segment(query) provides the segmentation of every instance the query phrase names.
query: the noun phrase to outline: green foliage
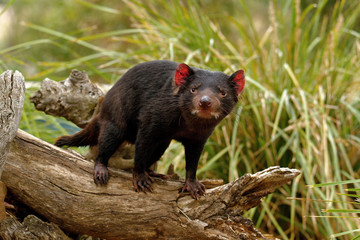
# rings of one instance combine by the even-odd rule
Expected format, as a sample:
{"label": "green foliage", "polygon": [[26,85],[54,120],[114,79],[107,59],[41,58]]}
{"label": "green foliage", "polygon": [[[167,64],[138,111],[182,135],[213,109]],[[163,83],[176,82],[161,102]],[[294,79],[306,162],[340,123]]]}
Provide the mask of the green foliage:
{"label": "green foliage", "polygon": [[[335,209],[331,208],[322,210],[322,212],[327,213],[329,214],[323,217],[329,218],[331,217],[339,219],[347,218],[351,218],[355,219],[358,218],[358,214],[360,213],[360,208],[359,210],[356,206],[360,205],[360,194],[340,194],[338,195],[343,195],[348,197],[355,200],[351,202],[342,202],[346,208],[339,209]],[[337,185],[336,186],[347,184],[353,184],[360,183],[359,179],[355,180],[350,180],[337,182],[318,184],[312,185],[309,187],[324,187]],[[356,228],[358,229],[355,229],[334,234],[330,236],[333,240],[341,236],[347,235],[355,233],[357,235],[351,240],[359,239],[360,237],[360,227]],[[353,192],[355,193],[360,191],[360,188],[348,188],[350,189],[345,189],[346,192]],[[326,201],[329,202],[335,202],[333,201]]]}
{"label": "green foliage", "polygon": [[[22,24],[12,36],[12,44],[0,50],[0,71],[9,68],[18,68],[31,80],[37,81],[47,76],[53,79],[64,79],[73,67],[86,69],[92,79],[101,82],[113,83],[127,69],[137,63],[157,59],[168,59],[207,69],[223,71],[229,75],[240,68],[245,69],[247,82],[238,107],[217,128],[209,140],[199,164],[198,177],[203,178],[222,178],[227,181],[232,181],[245,173],[254,172],[276,165],[302,169],[302,176],[265,199],[261,206],[246,213],[264,232],[271,232],[285,239],[324,239],[339,233],[358,229],[358,218],[337,218],[323,217],[322,209],[357,209],[358,207],[345,200],[352,196],[336,194],[345,192],[342,185],[334,185],[323,188],[305,188],[310,184],[359,180],[360,116],[360,64],[359,1],[333,1],[321,0],[317,2],[293,0],[277,1],[249,1],[239,0],[225,1],[197,0],[177,1],[173,0],[143,1],[45,1],[37,1],[50,11],[35,11],[33,16],[25,7],[28,1],[13,2],[12,6],[22,18]],[[35,111],[31,104],[26,102],[21,127],[35,135],[52,142],[55,137],[76,129],[64,121],[46,116]],[[158,168],[165,173],[172,162],[178,174],[184,176],[184,152],[181,144],[175,142],[168,148]],[[342,239],[350,239],[349,235],[342,235]],[[359,182],[353,182],[356,190]]]}

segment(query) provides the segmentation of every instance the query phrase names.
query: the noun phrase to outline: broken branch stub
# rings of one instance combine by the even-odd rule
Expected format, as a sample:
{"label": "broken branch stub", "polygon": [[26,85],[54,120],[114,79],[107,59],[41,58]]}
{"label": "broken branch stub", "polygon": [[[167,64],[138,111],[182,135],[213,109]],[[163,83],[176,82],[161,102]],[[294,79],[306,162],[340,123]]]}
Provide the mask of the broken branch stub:
{"label": "broken branch stub", "polygon": [[35,105],[36,109],[44,112],[50,115],[57,116],[61,116],[74,123],[78,126],[82,128],[89,122],[99,101],[99,98],[105,95],[103,91],[96,85],[92,83],[85,71],[79,71],[75,69],[71,73],[67,79],[60,82],[54,81],[48,78],[44,79],[41,84],[41,88],[29,99]]}
{"label": "broken branch stub", "polygon": [[[25,87],[25,82],[24,78],[20,72],[8,70],[0,75],[0,179],[1,177],[4,163],[5,163],[10,143],[14,138],[18,128],[20,121],[23,107],[24,103]],[[4,200],[6,193],[6,188],[4,184],[0,181],[0,221],[5,218],[5,209]]]}
{"label": "broken branch stub", "polygon": [[21,116],[22,111],[24,103],[25,87],[25,83],[24,78],[20,72],[8,70],[0,75],[0,178],[1,176],[1,172],[5,159],[7,150],[8,152],[8,144],[12,141],[15,136],[20,122]]}

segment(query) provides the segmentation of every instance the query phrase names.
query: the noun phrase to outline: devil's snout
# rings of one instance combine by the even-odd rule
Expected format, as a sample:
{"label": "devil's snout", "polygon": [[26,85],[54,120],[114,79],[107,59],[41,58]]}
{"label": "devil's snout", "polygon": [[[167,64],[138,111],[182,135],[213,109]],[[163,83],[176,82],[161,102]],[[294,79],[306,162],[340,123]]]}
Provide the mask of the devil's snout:
{"label": "devil's snout", "polygon": [[210,108],[212,103],[211,102],[211,98],[208,96],[202,96],[199,102],[199,106],[202,108]]}

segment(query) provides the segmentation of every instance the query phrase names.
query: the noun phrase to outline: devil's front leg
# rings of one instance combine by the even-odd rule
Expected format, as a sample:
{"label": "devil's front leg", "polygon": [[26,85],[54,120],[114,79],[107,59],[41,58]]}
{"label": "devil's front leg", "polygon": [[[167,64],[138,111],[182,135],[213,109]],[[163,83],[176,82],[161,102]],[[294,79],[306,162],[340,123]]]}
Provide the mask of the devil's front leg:
{"label": "devil's front leg", "polygon": [[184,148],[185,146],[186,169],[186,175],[185,184],[182,190],[182,192],[187,191],[190,193],[191,197],[197,200],[199,196],[203,196],[205,193],[205,186],[196,179],[196,173],[199,159],[203,149],[206,140],[202,141],[196,142],[183,142]]}
{"label": "devil's front leg", "polygon": [[148,173],[147,174],[146,170],[149,160],[149,156],[152,155],[153,149],[150,142],[146,139],[140,138],[141,136],[138,135],[135,145],[134,170],[133,168],[133,185],[136,192],[152,192],[152,180]]}

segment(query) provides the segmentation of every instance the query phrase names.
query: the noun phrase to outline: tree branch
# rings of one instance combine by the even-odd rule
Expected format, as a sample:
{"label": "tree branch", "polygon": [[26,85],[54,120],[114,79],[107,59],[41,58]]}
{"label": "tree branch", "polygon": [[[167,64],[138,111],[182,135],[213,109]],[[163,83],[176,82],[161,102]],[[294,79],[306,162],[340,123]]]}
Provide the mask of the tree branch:
{"label": "tree branch", "polygon": [[90,120],[98,103],[100,97],[104,96],[104,93],[101,89],[91,82],[85,71],[72,70],[72,71],[69,77],[63,81],[59,82],[54,81],[47,78],[41,82],[41,87],[30,99],[35,106],[37,110],[43,111],[50,115],[57,116],[61,116],[74,123],[78,126],[83,128]]}

